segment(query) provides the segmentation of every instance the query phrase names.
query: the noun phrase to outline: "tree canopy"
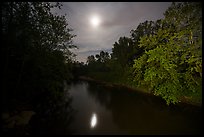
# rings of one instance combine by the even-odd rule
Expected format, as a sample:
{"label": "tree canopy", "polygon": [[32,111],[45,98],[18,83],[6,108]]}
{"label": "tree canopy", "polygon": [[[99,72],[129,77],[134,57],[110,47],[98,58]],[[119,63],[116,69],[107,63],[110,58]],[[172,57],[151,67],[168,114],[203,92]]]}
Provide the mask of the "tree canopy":
{"label": "tree canopy", "polygon": [[202,28],[201,21],[202,18],[201,13],[202,9],[199,3],[173,3],[171,7],[165,12],[165,19],[162,20],[162,26],[155,35],[146,35],[140,38],[140,47],[145,47],[145,53],[138,59],[134,60],[135,64],[132,66],[135,68],[134,73],[136,74],[135,79],[138,85],[150,85],[155,95],[159,95],[167,101],[167,104],[172,103],[177,103],[181,96],[196,95],[201,97],[201,91],[202,83],[201,85],[202,75],[202,53],[201,49],[202,47],[201,43],[202,41],[201,26]]}
{"label": "tree canopy", "polygon": [[[69,80],[72,76],[72,63],[71,65],[73,53],[70,52],[69,48],[76,47],[72,44],[72,40],[75,35],[71,34],[72,29],[69,28],[65,15],[61,16],[55,15],[51,12],[51,9],[56,8],[61,8],[62,5],[59,3],[41,2],[2,2],[2,31],[3,45],[1,46],[3,58],[3,62],[2,62],[4,70],[3,71],[3,90],[5,94],[11,91],[18,95],[27,90],[35,92],[44,91],[54,91],[55,93],[63,87],[63,80]],[[31,94],[29,91],[25,94]]]}

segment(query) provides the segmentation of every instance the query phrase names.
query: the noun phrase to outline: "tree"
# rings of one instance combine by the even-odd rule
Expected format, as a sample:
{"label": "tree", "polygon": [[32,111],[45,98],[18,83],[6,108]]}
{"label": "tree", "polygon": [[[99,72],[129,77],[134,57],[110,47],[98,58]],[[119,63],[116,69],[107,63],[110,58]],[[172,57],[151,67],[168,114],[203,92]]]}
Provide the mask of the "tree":
{"label": "tree", "polygon": [[94,64],[92,63],[96,62],[94,55],[91,55],[87,57],[87,63],[90,64]]}
{"label": "tree", "polygon": [[72,54],[68,49],[74,47],[72,43],[72,38],[75,36],[70,33],[72,30],[68,26],[65,16],[52,15],[51,10],[53,8],[59,8],[62,6],[60,3],[38,2],[2,2],[2,29],[3,39],[2,54],[4,58],[2,63],[4,68],[3,77],[3,90],[6,94],[9,91],[15,91],[17,95],[24,91],[32,91],[30,90],[36,91],[49,90],[47,91],[55,90],[55,92],[61,89],[57,88],[62,88],[63,84],[63,80],[70,80],[71,76],[72,70],[71,60]]}
{"label": "tree", "polygon": [[173,3],[169,9],[165,13],[165,19],[161,21],[161,25],[156,34],[147,36],[148,35],[143,36],[140,40],[140,47],[144,47],[145,53],[140,58],[136,59],[133,68],[135,69],[134,71],[135,83],[141,86],[148,86],[153,90],[154,94],[160,96],[166,100],[167,104],[173,103],[177,103],[181,97],[188,96],[191,98],[195,98],[201,102],[202,76],[202,65],[201,67],[202,57],[201,47],[202,39],[201,31],[202,25],[201,6],[197,3]]}
{"label": "tree", "polygon": [[156,33],[155,26],[156,28],[156,24],[152,21],[146,21],[144,22],[139,24],[137,28],[138,29],[132,30],[131,31],[131,37],[133,40],[133,42],[139,44],[140,37],[145,36],[143,35],[148,35],[149,37],[150,33],[152,35]]}
{"label": "tree", "polygon": [[138,46],[140,43],[140,38],[144,36],[148,36],[153,35],[158,31],[158,29],[161,25],[161,20],[159,20],[155,22],[151,21],[146,21],[142,23],[140,23],[136,29],[130,31],[131,35],[131,37],[130,38],[126,37],[120,37],[118,42],[115,42],[115,43],[112,50],[113,52],[112,57],[118,61],[121,65],[122,67],[129,66],[133,65],[134,61],[133,60],[141,56],[144,52],[144,47],[140,47]]}
{"label": "tree", "polygon": [[130,39],[126,37],[120,37],[117,43],[116,41],[115,44],[113,46],[112,53],[113,51],[112,56],[112,58],[118,61],[119,64],[124,67],[128,64],[128,48],[130,44],[129,41],[130,43]]}
{"label": "tree", "polygon": [[98,62],[102,63],[106,63],[108,59],[110,59],[109,53],[107,52],[101,51],[100,53],[95,55],[95,57],[96,57]]}

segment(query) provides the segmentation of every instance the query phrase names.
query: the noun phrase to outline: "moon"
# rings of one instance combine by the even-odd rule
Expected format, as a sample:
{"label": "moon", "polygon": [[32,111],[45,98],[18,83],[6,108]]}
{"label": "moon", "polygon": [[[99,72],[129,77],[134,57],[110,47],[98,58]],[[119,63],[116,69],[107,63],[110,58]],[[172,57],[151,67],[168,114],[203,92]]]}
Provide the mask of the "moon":
{"label": "moon", "polygon": [[93,16],[92,18],[91,16],[90,22],[93,27],[98,27],[100,24],[100,18],[97,16]]}

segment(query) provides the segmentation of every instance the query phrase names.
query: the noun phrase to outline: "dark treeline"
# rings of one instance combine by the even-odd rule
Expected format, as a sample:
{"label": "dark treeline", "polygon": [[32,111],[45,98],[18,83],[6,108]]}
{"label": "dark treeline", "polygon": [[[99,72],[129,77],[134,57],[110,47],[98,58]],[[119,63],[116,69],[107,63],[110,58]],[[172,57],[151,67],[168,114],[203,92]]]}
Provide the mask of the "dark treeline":
{"label": "dark treeline", "polygon": [[202,26],[202,8],[200,3],[194,3],[174,3],[168,8],[164,14],[165,18],[155,21],[147,21],[140,23],[136,29],[130,32],[130,37],[120,37],[118,41],[113,44],[112,53],[110,54],[106,52],[102,51],[98,54],[94,56],[92,55],[87,58],[87,65],[81,65],[82,70],[86,69],[86,74],[84,70],[83,74],[91,77],[109,82],[123,84],[135,88],[141,88],[156,95],[161,97],[166,100],[167,104],[178,103],[180,100],[184,100],[201,104],[202,100]]}
{"label": "dark treeline", "polygon": [[58,105],[57,103],[51,103],[47,101],[51,99],[53,102],[57,102],[63,96],[64,82],[70,82],[73,78],[73,61],[72,59],[74,55],[69,49],[75,47],[72,43],[72,39],[75,35],[71,34],[72,29],[69,29],[65,16],[55,15],[51,13],[51,8],[59,8],[63,5],[59,3],[39,2],[4,2],[1,4],[2,14],[2,35],[1,54],[3,58],[1,63],[2,69],[2,86],[1,90],[2,106],[2,111],[7,113],[1,114],[5,121],[4,132],[9,133],[13,133],[13,127],[18,124],[14,121],[10,120],[18,117],[18,113],[25,110],[33,110],[26,112],[22,112],[29,117],[29,113],[33,113],[35,112],[39,114],[39,105],[46,104],[54,110],[51,114],[55,114],[54,107]]}

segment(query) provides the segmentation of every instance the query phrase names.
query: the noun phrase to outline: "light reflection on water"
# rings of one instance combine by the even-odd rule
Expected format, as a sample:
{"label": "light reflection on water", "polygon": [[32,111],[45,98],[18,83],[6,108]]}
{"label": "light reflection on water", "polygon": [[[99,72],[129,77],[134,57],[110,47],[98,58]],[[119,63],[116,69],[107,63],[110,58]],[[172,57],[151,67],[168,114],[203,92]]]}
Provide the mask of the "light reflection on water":
{"label": "light reflection on water", "polygon": [[92,129],[93,128],[97,125],[97,117],[96,113],[93,113],[91,117],[90,125]]}
{"label": "light reflection on water", "polygon": [[163,100],[159,98],[145,95],[135,92],[130,92],[126,89],[114,87],[114,88],[105,87],[104,85],[88,82],[82,81],[78,81],[80,82],[74,83],[70,86],[69,92],[73,99],[71,106],[78,112],[74,115],[74,119],[72,124],[70,124],[70,129],[72,129],[74,134],[139,134],[143,134],[147,135],[154,134],[200,134],[201,132],[200,119],[201,121],[201,114],[200,109],[195,108],[188,106],[167,106]]}

